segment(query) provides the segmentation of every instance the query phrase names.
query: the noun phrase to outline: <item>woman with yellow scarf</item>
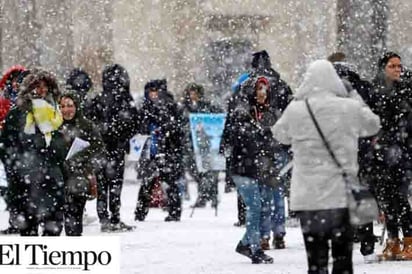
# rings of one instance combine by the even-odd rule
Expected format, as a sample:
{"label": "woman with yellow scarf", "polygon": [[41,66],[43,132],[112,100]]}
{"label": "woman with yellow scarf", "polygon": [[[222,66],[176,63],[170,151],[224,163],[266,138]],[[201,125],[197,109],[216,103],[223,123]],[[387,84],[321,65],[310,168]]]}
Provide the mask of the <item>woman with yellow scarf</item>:
{"label": "woman with yellow scarf", "polygon": [[63,222],[64,190],[62,167],[66,151],[62,135],[58,130],[63,120],[57,105],[57,100],[60,93],[55,77],[48,72],[41,69],[34,69],[24,80],[20,88],[17,101],[17,106],[11,110],[6,119],[4,130],[0,138],[3,148],[4,157],[13,164],[13,169],[19,179],[12,188],[12,193],[20,202],[18,225],[21,236],[38,236],[40,224],[43,236],[59,236],[62,230]]}

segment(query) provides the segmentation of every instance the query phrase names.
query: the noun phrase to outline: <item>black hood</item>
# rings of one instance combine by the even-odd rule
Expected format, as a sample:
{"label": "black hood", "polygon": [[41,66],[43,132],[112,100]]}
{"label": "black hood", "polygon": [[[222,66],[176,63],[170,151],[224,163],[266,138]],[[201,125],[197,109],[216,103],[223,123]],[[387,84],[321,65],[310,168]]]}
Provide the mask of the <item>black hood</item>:
{"label": "black hood", "polygon": [[173,95],[167,91],[167,80],[165,79],[154,79],[156,80],[152,80],[146,83],[144,87],[144,95],[146,100],[149,100],[148,96],[149,90],[154,89],[158,90],[159,95],[159,99],[169,99],[173,100]]}
{"label": "black hood", "polygon": [[93,87],[93,84],[91,79],[89,75],[81,68],[75,68],[70,72],[68,77],[66,81],[66,85],[67,89],[74,91],[80,94],[80,96],[85,97],[87,92]]}
{"label": "black hood", "polygon": [[253,57],[251,65],[252,65],[252,68],[257,69],[270,69],[271,67],[271,62],[270,57],[266,50],[262,50],[264,51],[261,51],[253,53]]}
{"label": "black hood", "polygon": [[58,99],[60,96],[60,91],[57,80],[54,74],[41,68],[32,68],[30,72],[24,79],[22,83],[19,87],[19,91],[17,101],[17,105],[22,109],[27,110],[31,106],[31,102],[30,102],[33,98],[33,90],[39,85],[40,81],[45,81],[48,87],[48,94],[46,100],[53,104],[57,103]]}
{"label": "black hood", "polygon": [[118,95],[121,93],[130,93],[130,79],[128,74],[125,68],[118,64],[112,65],[106,65],[103,71],[102,76],[103,93],[114,93]]}

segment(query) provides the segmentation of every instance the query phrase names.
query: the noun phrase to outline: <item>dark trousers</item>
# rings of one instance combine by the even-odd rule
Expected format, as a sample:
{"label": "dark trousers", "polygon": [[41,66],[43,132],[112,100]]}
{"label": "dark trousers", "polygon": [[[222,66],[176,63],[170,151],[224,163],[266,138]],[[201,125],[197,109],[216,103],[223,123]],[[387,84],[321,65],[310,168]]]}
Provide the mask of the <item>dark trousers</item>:
{"label": "dark trousers", "polygon": [[63,228],[64,214],[64,184],[62,172],[59,166],[47,165],[51,162],[46,162],[44,163],[40,163],[38,169],[27,171],[26,180],[25,182],[31,182],[28,184],[26,183],[22,192],[23,193],[19,200],[21,204],[22,211],[17,218],[20,220],[23,216],[24,222],[18,221],[21,236],[37,236],[38,234],[39,225],[42,224],[43,231],[42,236],[59,236]]}
{"label": "dark trousers", "polygon": [[105,166],[97,172],[98,187],[97,206],[97,211],[99,219],[101,223],[108,222],[115,224],[119,223],[120,221],[121,194],[123,182],[123,177],[125,164],[124,159],[125,153],[120,151],[118,152],[110,152]]}
{"label": "dark trousers", "polygon": [[356,232],[359,239],[361,243],[360,251],[363,256],[368,255],[374,253],[375,242],[376,238],[373,231],[373,223],[368,223],[368,224],[361,226],[357,227]]}
{"label": "dark trousers", "polygon": [[21,199],[22,195],[24,195],[24,191],[22,191],[24,188],[24,183],[21,177],[19,176],[17,171],[13,169],[12,165],[5,165],[5,170],[7,182],[8,185],[4,195],[7,206],[7,210],[9,211],[9,228],[18,228],[17,222],[17,218],[23,211]]}
{"label": "dark trousers", "polygon": [[391,239],[399,237],[399,228],[401,228],[404,237],[412,237],[412,217],[411,208],[408,199],[408,188],[410,183],[405,175],[405,171],[400,168],[394,167],[392,168],[388,168],[380,171],[379,176],[374,182],[377,198],[381,208],[384,212],[388,236]]}
{"label": "dark trousers", "polygon": [[218,188],[218,176],[219,172],[217,171],[208,171],[206,172],[199,172],[198,191],[198,195],[199,195],[198,199],[201,200],[207,201],[209,200],[215,203],[217,202]]}
{"label": "dark trousers", "polygon": [[83,231],[83,214],[86,202],[86,198],[84,196],[68,195],[66,197],[65,213],[64,216],[65,220],[64,224],[65,232],[67,236],[81,236]]}
{"label": "dark trousers", "polygon": [[20,228],[20,236],[38,236],[38,231],[40,222],[44,223],[43,231],[42,236],[60,236],[63,226],[63,208],[45,218],[40,218],[42,219],[37,218],[33,215],[27,214],[25,216],[25,225]]}
{"label": "dark trousers", "polygon": [[[151,180],[147,180],[143,179],[142,184],[139,190],[137,203],[135,213],[137,219],[144,219],[148,213],[150,201],[151,201],[151,194],[157,180],[161,179],[157,177]],[[166,182],[168,186],[166,191],[167,197],[167,203],[168,211],[170,216],[180,218],[182,209],[182,204],[178,186],[174,181],[167,180]],[[167,177],[162,178],[166,180]]]}
{"label": "dark trousers", "polygon": [[307,257],[308,269],[309,274],[328,274],[328,266],[329,240],[331,244],[333,263],[332,274],[353,274],[352,258],[353,238],[353,232],[349,220],[349,215],[347,209],[332,209],[330,210],[304,211],[297,212],[300,219]]}

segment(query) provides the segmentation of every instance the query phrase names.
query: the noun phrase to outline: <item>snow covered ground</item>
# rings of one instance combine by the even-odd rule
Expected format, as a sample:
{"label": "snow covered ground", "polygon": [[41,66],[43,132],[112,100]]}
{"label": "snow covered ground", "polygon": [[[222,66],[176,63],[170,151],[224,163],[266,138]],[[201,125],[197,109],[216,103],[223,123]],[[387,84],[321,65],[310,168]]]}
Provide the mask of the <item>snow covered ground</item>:
{"label": "snow covered ground", "polygon": [[[128,183],[124,185],[122,203],[122,218],[127,223],[137,225],[137,229],[132,232],[120,234],[122,247],[121,264],[121,274],[159,274],[163,273],[174,274],[244,274],[255,273],[266,274],[289,273],[306,273],[306,261],[304,247],[299,228],[287,228],[286,244],[287,248],[283,250],[271,250],[266,253],[274,257],[274,264],[268,265],[252,265],[247,258],[235,253],[234,249],[245,229],[232,226],[236,219],[236,193],[223,193],[223,182],[220,182],[220,200],[218,216],[215,216],[215,211],[209,206],[202,209],[196,209],[192,218],[190,218],[191,211],[190,207],[196,196],[196,188],[195,184],[190,184],[191,201],[184,201],[184,209],[181,223],[167,223],[163,221],[167,213],[159,209],[152,208],[145,222],[134,222],[133,213],[139,185]],[[370,265],[365,265],[359,250],[359,245],[355,245],[354,256],[354,263],[355,273],[407,274],[412,273],[412,262],[387,262]],[[8,215],[4,208],[4,202],[0,198],[0,228],[6,228]],[[98,221],[85,227],[85,235],[95,235],[100,233]],[[95,200],[87,204],[88,215],[96,216]],[[381,251],[382,247],[377,244],[377,252]],[[375,233],[380,233],[379,227]]]}

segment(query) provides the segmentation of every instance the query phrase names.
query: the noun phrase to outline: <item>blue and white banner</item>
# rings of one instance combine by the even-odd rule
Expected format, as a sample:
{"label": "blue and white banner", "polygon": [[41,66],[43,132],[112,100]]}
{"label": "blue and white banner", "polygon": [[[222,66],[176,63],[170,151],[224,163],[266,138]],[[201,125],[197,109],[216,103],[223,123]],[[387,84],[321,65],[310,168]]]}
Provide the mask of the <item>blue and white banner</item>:
{"label": "blue and white banner", "polygon": [[[142,135],[138,134],[136,135],[130,139],[129,143],[130,147],[130,151],[128,156],[126,160],[131,161],[139,162],[139,161],[142,156],[145,146],[148,141],[150,137],[149,135]],[[147,155],[143,155],[144,158]]]}
{"label": "blue and white banner", "polygon": [[190,127],[192,140],[196,163],[199,172],[204,172],[210,170],[225,170],[225,158],[219,154],[219,147],[224,127],[226,114],[224,113],[215,114],[195,113],[189,114],[190,123]]}

